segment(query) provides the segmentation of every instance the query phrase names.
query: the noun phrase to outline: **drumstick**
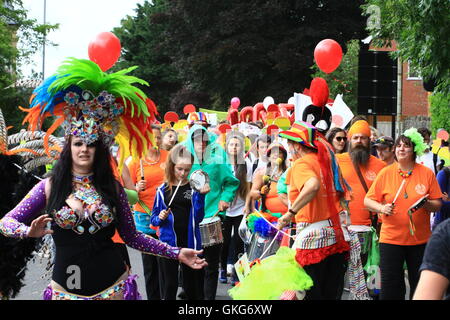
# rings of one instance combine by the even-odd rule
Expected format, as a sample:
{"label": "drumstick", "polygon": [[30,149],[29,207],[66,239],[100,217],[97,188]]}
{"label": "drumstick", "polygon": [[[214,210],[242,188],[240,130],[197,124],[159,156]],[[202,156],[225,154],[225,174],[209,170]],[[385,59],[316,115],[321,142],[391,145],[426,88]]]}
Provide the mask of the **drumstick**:
{"label": "drumstick", "polygon": [[213,218],[219,214],[219,212],[221,212],[220,208],[212,217]]}
{"label": "drumstick", "polygon": [[180,180],[171,199],[167,207],[169,208],[177,192],[182,181]]}
{"label": "drumstick", "polygon": [[250,153],[255,146],[257,141],[255,141],[249,149],[249,151],[245,154],[244,159],[248,157]]}
{"label": "drumstick", "polygon": [[403,179],[402,183],[399,188],[395,197],[392,203],[394,205],[400,193],[402,188],[406,181],[406,179]]}
{"label": "drumstick", "polygon": [[144,180],[144,172],[143,165],[143,161],[141,158],[140,163],[140,168],[141,180]]}
{"label": "drumstick", "polygon": [[[139,162],[139,166],[141,171],[141,180],[145,180],[144,177],[144,166],[142,162],[142,158]],[[145,191],[145,188],[144,189]]]}

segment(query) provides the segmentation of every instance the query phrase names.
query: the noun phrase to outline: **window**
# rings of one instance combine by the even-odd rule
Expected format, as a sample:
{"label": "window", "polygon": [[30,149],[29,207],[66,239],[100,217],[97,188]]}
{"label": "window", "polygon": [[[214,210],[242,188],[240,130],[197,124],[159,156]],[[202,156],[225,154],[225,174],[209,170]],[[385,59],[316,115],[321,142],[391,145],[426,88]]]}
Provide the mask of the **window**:
{"label": "window", "polygon": [[422,78],[420,74],[420,72],[417,67],[416,69],[408,60],[408,69],[407,80],[422,80]]}

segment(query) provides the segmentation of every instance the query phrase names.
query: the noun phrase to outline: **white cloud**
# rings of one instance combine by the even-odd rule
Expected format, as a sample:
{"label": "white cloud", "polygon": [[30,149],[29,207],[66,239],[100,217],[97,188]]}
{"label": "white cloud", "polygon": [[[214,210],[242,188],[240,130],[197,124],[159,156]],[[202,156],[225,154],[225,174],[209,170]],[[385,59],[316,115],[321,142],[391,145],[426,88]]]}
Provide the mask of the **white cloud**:
{"label": "white cloud", "polygon": [[[120,21],[128,15],[134,16],[138,3],[143,4],[146,0],[46,0],[47,13],[46,18],[47,23],[55,24],[60,23],[59,29],[48,35],[49,40],[59,45],[56,47],[46,47],[45,60],[45,77],[52,75],[65,58],[71,57],[88,59],[88,45],[95,37],[98,34],[105,31],[112,31],[113,28],[120,26]],[[28,17],[35,19],[41,24],[44,20],[44,0],[23,0],[24,8],[29,11]],[[24,76],[30,76],[31,70],[42,71],[42,63],[43,57],[42,50],[36,53],[34,60],[34,65],[23,67]]]}

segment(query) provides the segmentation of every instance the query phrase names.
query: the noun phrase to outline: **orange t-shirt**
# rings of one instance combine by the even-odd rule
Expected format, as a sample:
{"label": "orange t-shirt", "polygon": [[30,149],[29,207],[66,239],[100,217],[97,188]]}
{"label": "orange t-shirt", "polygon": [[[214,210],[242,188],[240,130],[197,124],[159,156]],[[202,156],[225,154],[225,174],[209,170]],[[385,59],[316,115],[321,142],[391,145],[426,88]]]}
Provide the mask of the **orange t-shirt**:
{"label": "orange t-shirt", "polygon": [[[338,161],[343,177],[351,188],[352,199],[349,203],[351,225],[364,225],[371,226],[370,212],[364,207],[364,197],[366,196],[366,192],[358,176],[354,167],[349,153],[345,153],[343,154],[336,154],[336,158]],[[370,188],[378,174],[386,165],[384,162],[373,156],[370,156],[367,166],[363,167],[360,166],[360,169],[368,188]]]}
{"label": "orange t-shirt", "polygon": [[269,192],[266,197],[265,205],[268,210],[273,213],[279,213],[284,214],[286,213],[288,209],[283,202],[279,199],[277,191],[277,182],[271,182]]}
{"label": "orange t-shirt", "polygon": [[[120,174],[119,173],[117,164],[115,160],[111,157],[110,162],[115,179],[120,182],[121,185],[123,185],[123,180]],[[124,242],[120,236],[116,228],[114,236],[113,235],[112,239],[114,243],[120,243],[124,244]]]}
{"label": "orange t-shirt", "polygon": [[[144,177],[147,183],[145,191],[139,192],[139,199],[143,201],[147,205],[150,210],[152,210],[157,188],[164,182],[165,178],[165,163],[167,158],[168,152],[164,150],[160,149],[160,158],[158,162],[154,164],[150,164],[144,161],[143,160]],[[128,166],[130,174],[132,181],[136,184],[141,178],[140,161],[132,161]],[[134,206],[134,210],[142,212],[146,212],[138,202]]]}
{"label": "orange t-shirt", "polygon": [[[385,243],[397,245],[417,245],[426,243],[431,235],[430,224],[430,216],[429,212],[422,208],[413,213],[413,221],[416,229],[414,235],[411,235],[409,228],[409,216],[407,212],[412,205],[424,195],[429,194],[428,199],[433,200],[442,198],[442,194],[440,188],[432,170],[420,164],[415,164],[412,174],[408,178],[397,198],[393,215],[383,215],[383,221],[380,234],[380,243]],[[388,203],[392,203],[404,178],[400,176],[398,164],[394,163],[381,171],[367,193],[368,198],[383,204]],[[405,186],[406,188],[407,197],[405,200]]]}
{"label": "orange t-shirt", "polygon": [[289,186],[289,198],[292,204],[294,202],[301,191],[304,185],[310,178],[315,177],[321,181],[321,185],[315,197],[296,214],[295,219],[297,223],[302,222],[311,223],[329,219],[331,210],[328,205],[328,196],[334,196],[333,202],[338,210],[340,206],[336,192],[332,195],[328,195],[324,184],[321,177],[320,167],[318,163],[318,156],[314,153],[310,153],[295,161],[288,173],[286,178],[286,182]]}

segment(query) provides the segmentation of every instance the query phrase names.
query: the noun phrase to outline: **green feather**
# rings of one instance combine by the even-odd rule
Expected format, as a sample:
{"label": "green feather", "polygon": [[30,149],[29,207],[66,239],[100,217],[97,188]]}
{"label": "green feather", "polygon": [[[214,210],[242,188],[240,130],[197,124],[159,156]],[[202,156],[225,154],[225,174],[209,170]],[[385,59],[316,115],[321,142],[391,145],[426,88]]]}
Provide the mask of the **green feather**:
{"label": "green feather", "polygon": [[82,59],[69,58],[59,67],[56,73],[57,77],[53,84],[49,87],[49,91],[53,93],[64,90],[73,85],[77,86],[84,90],[88,90],[95,95],[97,95],[104,90],[118,98],[119,97],[123,99],[125,108],[131,107],[131,115],[134,116],[136,106],[138,115],[142,113],[146,116],[150,115],[145,101],[147,97],[143,91],[134,85],[135,83],[146,86],[149,86],[148,82],[139,78],[127,74],[137,69],[137,65],[114,73],[108,74],[102,71],[98,65],[93,61]]}

